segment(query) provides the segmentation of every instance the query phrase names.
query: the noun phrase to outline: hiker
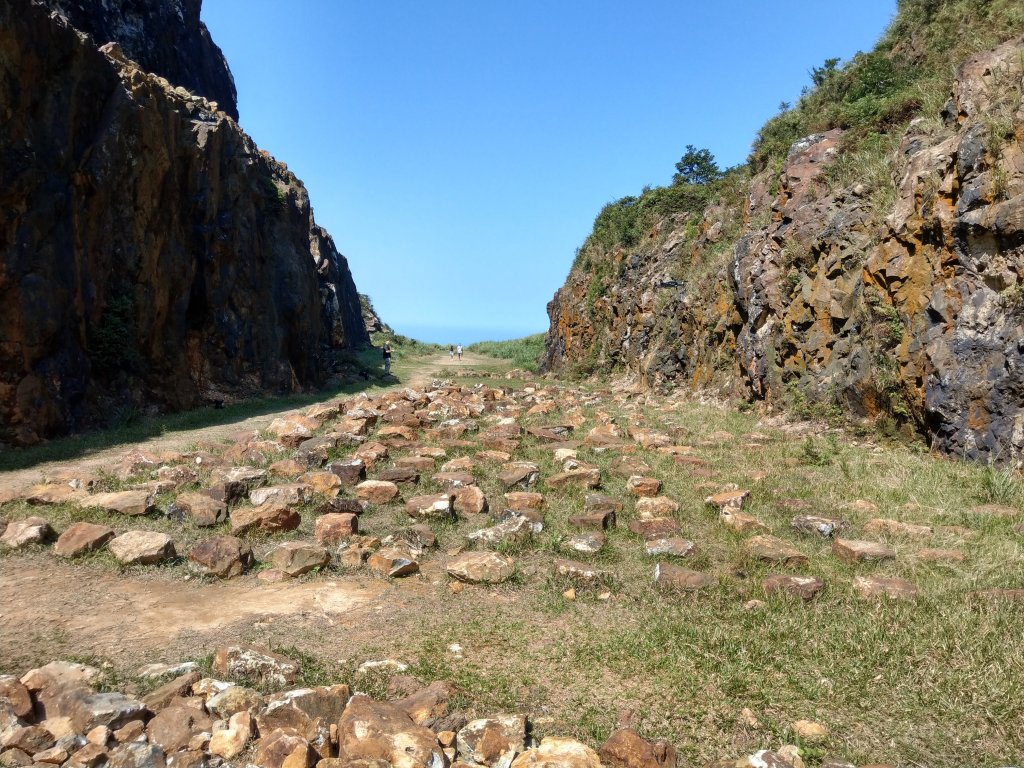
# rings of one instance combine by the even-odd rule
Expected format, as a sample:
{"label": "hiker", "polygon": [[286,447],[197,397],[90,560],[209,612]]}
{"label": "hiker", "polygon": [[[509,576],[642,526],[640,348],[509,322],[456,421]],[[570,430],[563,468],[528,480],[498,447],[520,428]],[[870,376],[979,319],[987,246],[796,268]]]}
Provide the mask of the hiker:
{"label": "hiker", "polygon": [[450,359],[454,361],[455,353],[455,347],[451,344],[449,349]]}
{"label": "hiker", "polygon": [[463,353],[463,348],[461,344],[457,346],[457,351],[458,359],[461,361]]}
{"label": "hiker", "polygon": [[384,374],[389,376],[392,357],[392,349],[390,343],[385,343],[383,350]]}

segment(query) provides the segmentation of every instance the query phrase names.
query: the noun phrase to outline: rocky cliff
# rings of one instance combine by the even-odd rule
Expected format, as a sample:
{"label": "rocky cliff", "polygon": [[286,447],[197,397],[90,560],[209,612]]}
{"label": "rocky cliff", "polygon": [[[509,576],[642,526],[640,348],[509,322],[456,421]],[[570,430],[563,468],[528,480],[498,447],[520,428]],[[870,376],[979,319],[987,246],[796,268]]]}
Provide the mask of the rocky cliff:
{"label": "rocky cliff", "polygon": [[[222,109],[136,64],[115,44],[101,46],[44,6],[29,0],[0,0],[0,442],[24,444],[102,421],[119,409],[182,409],[225,397],[296,390],[321,383],[331,375],[335,351],[368,343],[353,278],[328,234],[315,224],[305,188],[285,166],[261,151]],[[173,15],[187,24],[198,4],[168,3]]]}
{"label": "rocky cliff", "polygon": [[175,85],[180,86],[215,103],[217,107],[237,121],[237,99],[234,81],[222,52],[212,39],[204,23],[200,20],[201,0],[47,0],[45,4],[68,19],[75,28],[92,36],[98,46],[112,41],[119,44],[127,57],[137,63],[141,69],[162,76]]}
{"label": "rocky cliff", "polygon": [[849,132],[840,126],[794,142],[779,169],[731,172],[707,207],[638,219],[645,226],[611,242],[592,234],[565,283],[548,306],[550,321],[544,363],[547,369],[626,369],[652,385],[716,387],[732,395],[767,404],[835,409],[918,432],[938,449],[971,458],[1022,461],[1024,453],[1024,118],[1022,103],[1024,40],[1016,39],[971,57],[959,68],[948,103],[940,110],[890,127],[896,148],[880,156],[889,177],[878,184],[864,183],[850,165]]}

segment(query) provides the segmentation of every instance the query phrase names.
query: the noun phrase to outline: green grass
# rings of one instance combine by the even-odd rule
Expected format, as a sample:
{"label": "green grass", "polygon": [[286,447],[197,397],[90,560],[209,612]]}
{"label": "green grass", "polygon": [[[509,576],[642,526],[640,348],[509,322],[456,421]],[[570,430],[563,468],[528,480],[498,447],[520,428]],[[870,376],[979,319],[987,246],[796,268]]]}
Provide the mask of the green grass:
{"label": "green grass", "polygon": [[468,351],[501,359],[511,360],[516,367],[531,371],[537,371],[539,357],[543,354],[545,334],[539,333],[524,337],[503,341],[484,341],[473,344],[468,347]]}

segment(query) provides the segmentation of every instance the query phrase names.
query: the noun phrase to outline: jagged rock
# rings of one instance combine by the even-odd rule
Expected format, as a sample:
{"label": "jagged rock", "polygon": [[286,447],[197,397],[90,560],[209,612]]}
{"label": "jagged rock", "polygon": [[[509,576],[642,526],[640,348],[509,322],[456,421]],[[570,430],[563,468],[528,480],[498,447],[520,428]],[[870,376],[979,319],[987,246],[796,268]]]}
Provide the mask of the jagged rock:
{"label": "jagged rock", "polygon": [[488,510],[488,502],[485,494],[483,490],[476,485],[458,488],[454,488],[450,491],[454,497],[454,508],[456,512],[464,514],[482,514]]}
{"label": "jagged rock", "polygon": [[719,517],[720,522],[727,528],[738,533],[750,533],[758,531],[765,531],[769,529],[761,520],[754,516],[740,511],[736,508],[726,507],[721,510]]}
{"label": "jagged rock", "polygon": [[634,475],[627,480],[626,487],[629,492],[635,496],[640,497],[656,497],[661,490],[662,484],[659,479],[651,477],[645,477],[638,475]]}
{"label": "jagged rock", "polygon": [[181,675],[149,693],[143,698],[143,702],[150,711],[158,713],[172,704],[175,700],[185,697],[190,693],[192,686],[200,680],[200,673],[196,670],[192,670]]}
{"label": "jagged rock", "polygon": [[404,483],[415,484],[419,482],[420,478],[419,472],[415,469],[411,467],[394,467],[381,471],[378,475],[377,480],[395,483]]}
{"label": "jagged rock", "polygon": [[300,541],[288,541],[277,546],[268,554],[268,561],[276,568],[293,578],[315,569],[324,567],[330,563],[331,557],[327,550],[320,546]]}
{"label": "jagged rock", "polygon": [[526,718],[522,715],[506,715],[470,721],[457,733],[457,748],[460,758],[468,762],[490,768],[507,768],[525,748],[526,732]]}
{"label": "jagged rock", "polygon": [[123,491],[119,492],[101,493],[86,497],[79,502],[82,507],[93,508],[99,508],[111,513],[115,513],[130,516],[142,516],[154,511],[153,497],[147,491]]}
{"label": "jagged rock", "polygon": [[451,519],[454,515],[453,503],[455,497],[453,493],[443,493],[431,495],[417,496],[406,501],[405,508],[408,515],[416,519]]}
{"label": "jagged rock", "polygon": [[[209,711],[221,718],[229,718],[240,713],[252,714],[259,710],[264,704],[262,696],[256,691],[244,686],[229,684],[222,684],[223,688],[207,698],[206,705]],[[276,684],[278,680],[288,675],[274,671],[269,664],[270,674],[261,678],[258,669],[248,679],[266,679],[270,684]]]}
{"label": "jagged rock", "polygon": [[87,497],[87,492],[62,484],[41,484],[32,487],[25,496],[27,503],[34,506],[49,506],[67,503],[76,503]]}
{"label": "jagged rock", "polygon": [[314,528],[314,538],[321,545],[335,544],[358,533],[358,516],[350,513],[326,513],[317,518]]}
{"label": "jagged rock", "polygon": [[917,595],[917,587],[907,580],[896,577],[870,576],[859,576],[854,579],[853,585],[856,592],[863,598],[870,598],[883,596],[893,599],[914,599]]}
{"label": "jagged rock", "polygon": [[440,485],[448,491],[453,491],[456,489],[472,486],[476,484],[476,480],[473,475],[467,472],[441,472],[433,475],[432,480]]}
{"label": "jagged rock", "polygon": [[670,498],[662,496],[655,496],[653,497],[645,497],[637,499],[635,506],[636,513],[642,519],[648,519],[666,517],[675,514],[679,509],[679,503]]}
{"label": "jagged rock", "polygon": [[11,549],[19,549],[44,542],[53,536],[53,530],[45,519],[37,517],[30,517],[21,520],[8,523],[0,539],[0,547]]}
{"label": "jagged rock", "polygon": [[676,753],[671,744],[664,740],[652,742],[642,739],[633,728],[620,728],[612,733],[599,750],[599,756],[602,764],[608,768],[676,768]]}
{"label": "jagged rock", "polygon": [[467,552],[449,559],[446,570],[449,575],[463,582],[474,584],[496,584],[508,580],[514,573],[514,563],[512,559],[494,552]]}
{"label": "jagged rock", "polygon": [[379,765],[375,761],[403,768],[443,768],[447,763],[434,734],[429,729],[415,724],[408,714],[395,705],[374,701],[364,694],[356,694],[350,701],[338,723],[338,759],[344,764],[370,766]]}
{"label": "jagged rock", "polygon": [[355,485],[366,479],[366,466],[363,460],[358,458],[334,461],[326,465],[326,470],[337,476],[344,486]]}
{"label": "jagged rock", "polygon": [[593,489],[599,487],[601,483],[601,474],[599,469],[580,469],[570,470],[547,477],[544,483],[550,488],[563,488],[572,486],[584,489]]}
{"label": "jagged rock", "polygon": [[55,742],[54,736],[46,729],[37,725],[32,725],[14,728],[5,734],[0,742],[0,749],[18,749],[32,755],[51,748]]}
{"label": "jagged rock", "polygon": [[356,486],[355,491],[357,498],[375,504],[387,504],[398,498],[400,493],[398,486],[394,483],[384,481],[366,480]]}
{"label": "jagged rock", "polygon": [[216,499],[206,494],[198,493],[185,493],[179,495],[168,509],[167,513],[169,518],[183,521],[189,518],[197,527],[210,527],[218,524],[226,519],[228,514],[227,505],[224,501]]}
{"label": "jagged rock", "polygon": [[539,471],[535,465],[522,465],[503,470],[498,476],[498,480],[505,489],[510,490],[516,488],[520,488],[525,491],[535,486],[539,479]]}
{"label": "jagged rock", "polygon": [[565,546],[570,549],[586,554],[594,554],[600,551],[604,547],[605,541],[605,536],[599,532],[594,532],[576,535],[571,537],[566,540]]}
{"label": "jagged rock", "polygon": [[284,656],[257,647],[232,645],[219,647],[216,651],[212,666],[214,673],[250,682],[281,687],[293,682],[299,671],[299,664]]}
{"label": "jagged rock", "polygon": [[825,583],[820,578],[809,576],[783,575],[778,574],[767,577],[762,583],[762,587],[766,595],[770,595],[778,593],[786,593],[805,600],[813,599],[824,587]]}
{"label": "jagged rock", "polygon": [[[10,675],[0,675],[0,704],[6,704],[9,708],[11,713],[17,718],[26,719],[33,715],[33,703],[28,688],[15,677]],[[0,725],[0,734],[4,730]]]}
{"label": "jagged rock", "polygon": [[182,706],[173,706],[162,709],[146,724],[146,734],[150,743],[159,746],[166,754],[185,750],[195,734],[212,730],[213,722],[207,715],[194,707]]}
{"label": "jagged rock", "polygon": [[881,543],[868,541],[841,539],[835,539],[832,546],[832,550],[836,557],[848,563],[855,563],[861,561],[876,561],[894,559],[896,555],[895,551]]}
{"label": "jagged rock", "polygon": [[109,751],[107,759],[107,768],[166,768],[166,756],[163,750],[154,744],[133,742],[120,744]]}
{"label": "jagged rock", "polygon": [[751,538],[744,545],[744,551],[750,557],[762,561],[790,566],[799,566],[806,565],[809,561],[808,557],[784,540],[768,535],[759,535]]}
{"label": "jagged rock", "polygon": [[419,565],[415,557],[407,547],[387,547],[370,554],[366,561],[369,568],[390,577],[399,577],[413,574],[419,572]]}
{"label": "jagged rock", "polygon": [[[414,723],[429,727],[447,715],[449,701],[455,692],[455,688],[450,684],[442,681],[435,681],[425,688],[416,690],[400,700],[394,701],[393,704],[410,716]],[[436,724],[431,730],[437,731]]]}
{"label": "jagged rock", "polygon": [[715,506],[721,509],[741,509],[746,506],[751,493],[747,490],[732,490],[730,491],[724,491],[710,496],[705,499],[705,503],[711,506]]}
{"label": "jagged rock", "polygon": [[534,492],[509,492],[504,494],[505,503],[507,508],[514,511],[522,511],[532,509],[539,509],[543,507],[544,503],[544,498],[543,494]]}
{"label": "jagged rock", "polygon": [[76,732],[85,733],[100,725],[112,730],[118,729],[133,721],[144,721],[149,712],[144,703],[117,692],[95,693],[85,688],[71,688],[60,695],[57,704],[56,709],[71,718]]}
{"label": "jagged rock", "polygon": [[110,540],[107,546],[110,552],[118,562],[124,565],[148,565],[157,564],[177,556],[173,540],[167,534],[151,531],[132,530],[121,534]]}
{"label": "jagged rock", "polygon": [[654,570],[654,582],[658,587],[689,591],[696,591],[714,586],[717,582],[711,575],[683,568],[666,563],[659,563]]}
{"label": "jagged rock", "polygon": [[232,535],[243,535],[256,530],[267,533],[276,533],[294,530],[299,527],[301,520],[300,514],[296,510],[272,502],[261,506],[238,508],[231,513],[230,520]]}
{"label": "jagged rock", "polygon": [[692,556],[696,551],[696,546],[693,542],[677,536],[653,538],[645,540],[645,554],[649,556],[658,556],[665,555],[683,558]]}
{"label": "jagged rock", "polygon": [[802,533],[818,535],[824,538],[830,538],[848,528],[849,524],[844,520],[833,518],[810,515],[798,515],[791,520],[791,527],[795,530]]}
{"label": "jagged rock", "polygon": [[201,574],[225,578],[230,578],[242,575],[253,562],[253,554],[248,542],[233,536],[216,536],[201,541],[188,554],[189,565]]}
{"label": "jagged rock", "polygon": [[305,504],[309,502],[312,496],[313,488],[305,483],[294,483],[281,485],[263,487],[252,490],[249,495],[250,502],[257,507],[267,504],[278,506],[289,506]]}
{"label": "jagged rock", "polygon": [[596,752],[586,745],[573,739],[554,737],[544,737],[538,747],[528,749],[511,763],[511,768],[571,768],[601,768],[601,762]]}
{"label": "jagged rock", "polygon": [[646,540],[651,539],[660,539],[672,536],[676,534],[680,531],[680,525],[672,519],[657,517],[648,517],[630,521],[628,527],[630,531]]}
{"label": "jagged rock", "polygon": [[526,517],[518,514],[514,514],[504,521],[494,526],[470,532],[466,537],[471,541],[482,546],[495,547],[502,543],[521,542],[531,537],[534,531],[534,524]]}

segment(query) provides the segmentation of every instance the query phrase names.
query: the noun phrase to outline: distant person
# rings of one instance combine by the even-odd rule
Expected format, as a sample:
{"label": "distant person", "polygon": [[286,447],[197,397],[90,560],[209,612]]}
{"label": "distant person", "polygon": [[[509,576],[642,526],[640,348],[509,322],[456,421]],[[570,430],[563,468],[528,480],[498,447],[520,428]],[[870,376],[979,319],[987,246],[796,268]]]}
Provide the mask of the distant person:
{"label": "distant person", "polygon": [[454,360],[455,356],[455,349],[454,345],[450,345],[449,351],[451,360]]}
{"label": "distant person", "polygon": [[457,351],[458,359],[461,361],[463,354],[463,349],[462,344],[458,345],[456,351]]}
{"label": "distant person", "polygon": [[384,371],[385,375],[390,375],[390,370],[392,358],[392,348],[390,343],[385,343],[383,350],[383,355]]}

